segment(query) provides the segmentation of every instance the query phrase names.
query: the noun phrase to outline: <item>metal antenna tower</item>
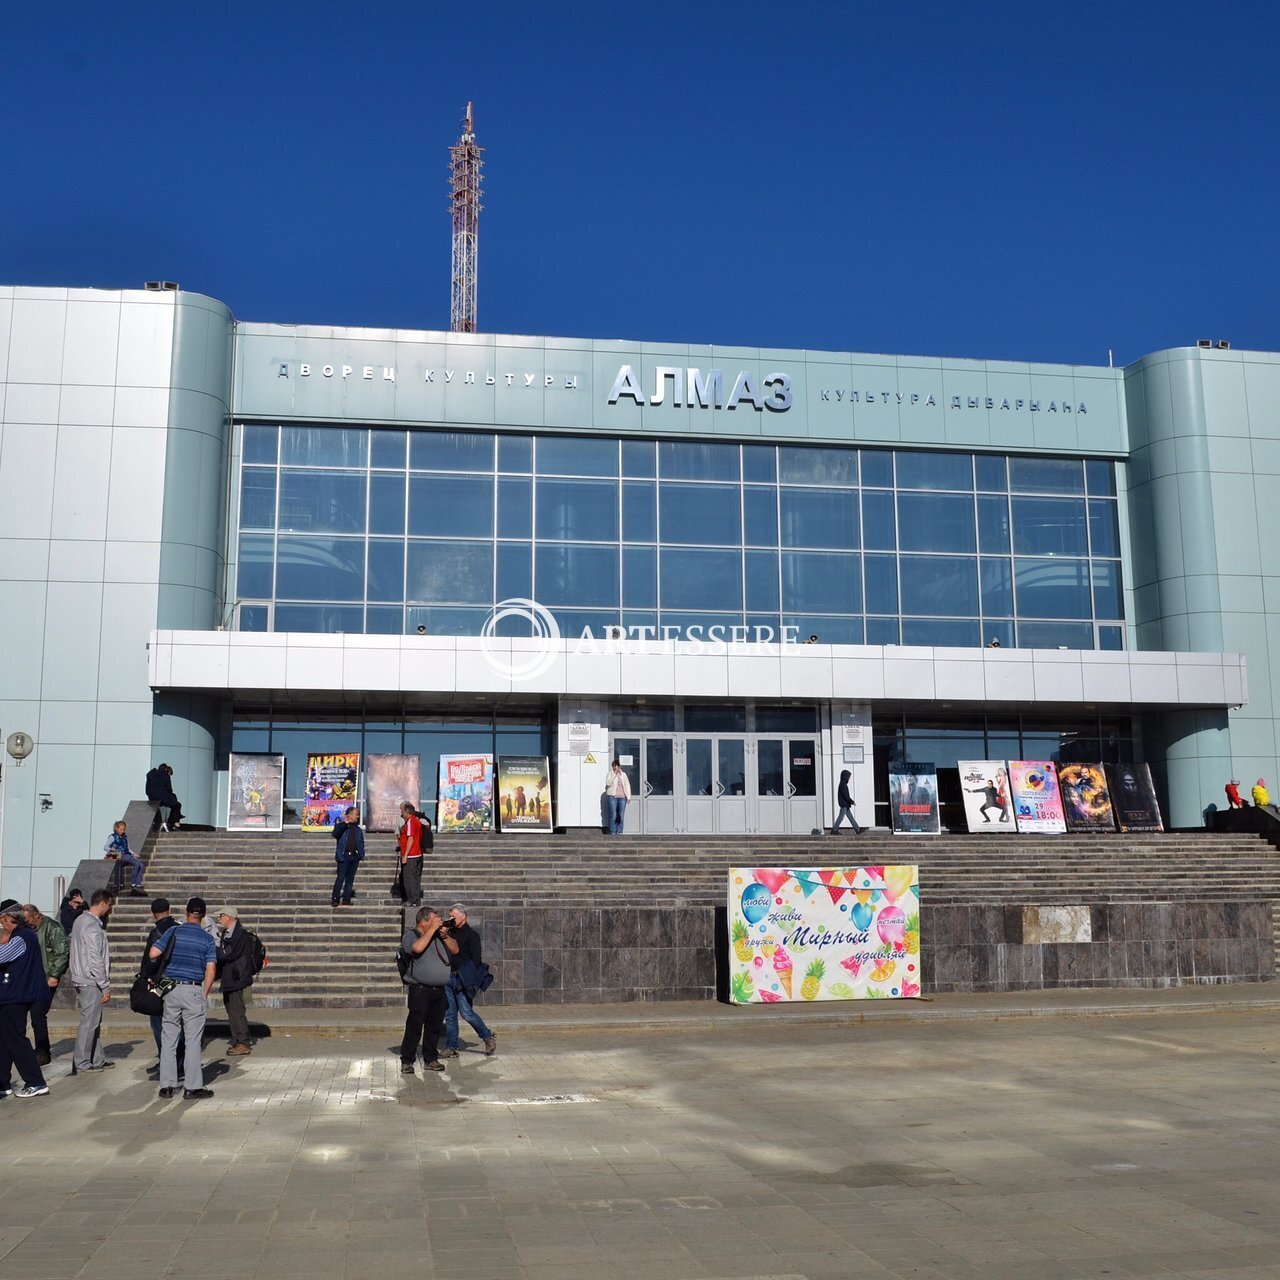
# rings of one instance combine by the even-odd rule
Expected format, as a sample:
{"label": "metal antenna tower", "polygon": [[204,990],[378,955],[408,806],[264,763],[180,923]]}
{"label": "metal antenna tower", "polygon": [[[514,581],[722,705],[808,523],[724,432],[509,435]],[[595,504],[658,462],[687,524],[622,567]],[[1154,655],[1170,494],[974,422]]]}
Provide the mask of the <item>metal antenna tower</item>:
{"label": "metal antenna tower", "polygon": [[481,209],[482,157],[483,148],[476,145],[473,122],[473,104],[468,102],[459,141],[450,148],[450,180],[453,233],[452,246],[451,332],[476,333],[477,308],[478,215]]}

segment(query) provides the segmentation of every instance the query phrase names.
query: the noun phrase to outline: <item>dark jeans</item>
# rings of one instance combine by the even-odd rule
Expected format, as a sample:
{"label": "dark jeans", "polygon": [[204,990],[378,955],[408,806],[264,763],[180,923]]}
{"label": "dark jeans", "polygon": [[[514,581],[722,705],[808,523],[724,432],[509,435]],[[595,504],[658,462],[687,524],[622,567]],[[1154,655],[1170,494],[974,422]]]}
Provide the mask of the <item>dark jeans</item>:
{"label": "dark jeans", "polygon": [[421,900],[421,882],[423,861],[422,857],[407,858],[402,865],[402,883],[405,902],[413,904]]}
{"label": "dark jeans", "polygon": [[37,1052],[51,1053],[51,1049],[47,1017],[57,990],[53,987],[47,987],[45,995],[31,1006],[30,1014],[33,1040]]}
{"label": "dark jeans", "polygon": [[854,830],[855,834],[861,834],[863,830],[858,824],[855,817],[851,806],[839,806],[839,811],[836,819],[832,827],[832,832],[835,833],[839,828],[843,820],[847,817]]}
{"label": "dark jeans", "polygon": [[443,1030],[446,1007],[445,987],[410,983],[406,985],[408,1011],[400,1054],[401,1062],[411,1064],[416,1061],[418,1043],[420,1038],[425,1063],[431,1063],[438,1059],[439,1040]]}
{"label": "dark jeans", "polygon": [[337,865],[337,873],[334,884],[332,897],[335,902],[340,901],[350,903],[352,898],[355,875],[359,865],[359,859],[348,858],[339,861]]}
{"label": "dark jeans", "polygon": [[222,997],[228,1020],[231,1045],[250,1045],[250,1034],[245,1003],[244,989],[223,993]]}
{"label": "dark jeans", "polygon": [[[44,1086],[46,1082],[36,1061],[35,1053],[26,1035],[26,1025],[28,1016],[32,1007],[31,1003],[2,1003],[0,1007],[0,1088],[7,1089],[12,1088],[12,1070],[15,1065],[24,1083],[31,1086]],[[443,992],[440,999],[443,1005]]]}

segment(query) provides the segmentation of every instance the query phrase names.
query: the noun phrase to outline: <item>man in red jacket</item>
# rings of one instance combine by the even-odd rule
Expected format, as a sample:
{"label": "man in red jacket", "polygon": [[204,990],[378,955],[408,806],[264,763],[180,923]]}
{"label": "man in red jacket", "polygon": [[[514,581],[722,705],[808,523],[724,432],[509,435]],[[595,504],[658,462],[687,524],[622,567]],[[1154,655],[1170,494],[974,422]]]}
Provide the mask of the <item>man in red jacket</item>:
{"label": "man in red jacket", "polygon": [[432,836],[430,826],[425,824],[411,803],[405,802],[401,807],[402,824],[399,831],[398,844],[402,875],[403,894],[406,903],[416,907],[421,905],[421,884],[424,846],[428,848],[432,847]]}

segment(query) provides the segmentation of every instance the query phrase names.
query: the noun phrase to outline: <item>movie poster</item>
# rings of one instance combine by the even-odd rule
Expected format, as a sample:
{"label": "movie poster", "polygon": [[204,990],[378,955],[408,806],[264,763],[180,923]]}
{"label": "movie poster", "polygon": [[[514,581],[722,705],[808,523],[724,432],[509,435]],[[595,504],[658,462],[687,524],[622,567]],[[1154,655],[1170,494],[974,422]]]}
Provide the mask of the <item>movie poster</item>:
{"label": "movie poster", "polygon": [[439,779],[437,803],[437,831],[442,832],[488,832],[493,827],[493,755],[465,755],[442,755],[439,759]]}
{"label": "movie poster", "polygon": [[937,779],[934,763],[903,763],[891,765],[889,777],[892,830],[899,834],[940,834],[940,823]]}
{"label": "movie poster", "polygon": [[1052,834],[1065,832],[1066,828],[1055,765],[1052,761],[1039,762],[1011,761],[1009,765],[1010,786],[1015,816],[1019,831],[1026,833]]}
{"label": "movie poster", "polygon": [[402,820],[400,810],[403,803],[407,802],[419,809],[421,792],[420,759],[419,755],[385,754],[368,754],[366,761],[366,829],[370,832],[398,832]]}
{"label": "movie poster", "polygon": [[553,826],[548,757],[504,756],[497,758],[497,816],[499,830],[503,832],[524,831],[552,832]]}
{"label": "movie poster", "polygon": [[1115,818],[1105,770],[1101,763],[1071,763],[1058,765],[1058,776],[1067,831],[1093,831],[1110,832],[1115,830]]}
{"label": "movie poster", "polygon": [[1148,764],[1144,763],[1107,764],[1106,773],[1110,784],[1111,798],[1120,832],[1159,832],[1164,830],[1162,819]]}
{"label": "movie poster", "polygon": [[1006,765],[1005,761],[958,761],[958,768],[967,825],[970,833],[995,834],[1016,833]]}
{"label": "movie poster", "polygon": [[918,997],[921,989],[919,891],[916,865],[896,865],[859,868],[731,868],[728,875],[729,973],[731,1001],[736,1004]]}
{"label": "movie poster", "polygon": [[231,753],[229,757],[227,831],[281,831],[283,818],[284,755]]}
{"label": "movie poster", "polygon": [[357,803],[360,760],[360,753],[309,753],[307,757],[307,774],[304,792],[303,830],[330,830],[347,808]]}

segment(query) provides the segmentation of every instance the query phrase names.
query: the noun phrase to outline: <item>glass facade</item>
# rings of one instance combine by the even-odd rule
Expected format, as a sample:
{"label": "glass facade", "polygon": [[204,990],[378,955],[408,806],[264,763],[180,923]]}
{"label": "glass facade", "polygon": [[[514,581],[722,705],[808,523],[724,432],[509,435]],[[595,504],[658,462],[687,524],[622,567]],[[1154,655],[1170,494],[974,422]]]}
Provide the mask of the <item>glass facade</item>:
{"label": "glass facade", "polygon": [[921,645],[1121,648],[1124,642],[1121,546],[1114,467],[1111,461],[961,452],[774,445],[247,423],[243,425],[238,512],[237,622],[240,629],[478,635],[496,600],[527,595],[550,609],[566,634],[613,625],[644,627],[789,627],[825,642]]}

